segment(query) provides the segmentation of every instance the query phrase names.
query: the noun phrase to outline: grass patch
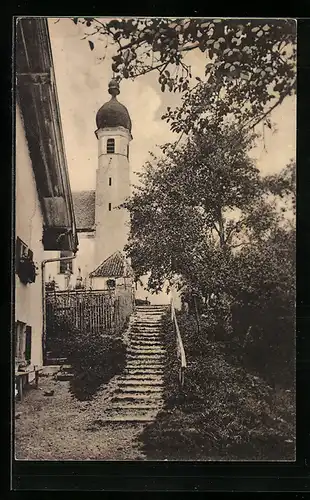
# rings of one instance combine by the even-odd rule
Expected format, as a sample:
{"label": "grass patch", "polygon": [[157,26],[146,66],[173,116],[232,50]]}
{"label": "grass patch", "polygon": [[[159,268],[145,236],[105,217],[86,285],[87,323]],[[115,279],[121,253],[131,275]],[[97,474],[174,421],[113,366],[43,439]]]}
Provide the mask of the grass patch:
{"label": "grass patch", "polygon": [[268,461],[283,460],[295,460],[295,397],[294,386],[290,389],[273,388],[260,378],[249,373],[244,367],[231,362],[224,353],[221,344],[209,340],[207,331],[203,326],[198,339],[195,321],[190,317],[178,315],[179,324],[187,357],[188,367],[185,377],[185,384],[182,392],[178,390],[175,336],[168,316],[164,318],[163,324],[168,354],[168,362],[164,376],[165,388],[165,407],[154,422],[145,429],[141,436],[145,452],[149,459],[158,460],[264,460]]}

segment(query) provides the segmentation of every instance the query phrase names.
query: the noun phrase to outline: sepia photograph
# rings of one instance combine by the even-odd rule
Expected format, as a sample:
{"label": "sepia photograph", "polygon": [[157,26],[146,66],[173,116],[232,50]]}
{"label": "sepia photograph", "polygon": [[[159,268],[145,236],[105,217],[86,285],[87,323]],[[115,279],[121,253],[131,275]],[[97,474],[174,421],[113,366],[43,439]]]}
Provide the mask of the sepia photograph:
{"label": "sepia photograph", "polygon": [[14,20],[15,106],[13,110],[15,129],[14,151],[15,221],[13,272],[15,295],[12,331],[12,393],[15,460],[26,461],[117,461],[294,462],[296,457],[296,354],[295,343],[296,269],[296,19],[283,18],[19,17]]}

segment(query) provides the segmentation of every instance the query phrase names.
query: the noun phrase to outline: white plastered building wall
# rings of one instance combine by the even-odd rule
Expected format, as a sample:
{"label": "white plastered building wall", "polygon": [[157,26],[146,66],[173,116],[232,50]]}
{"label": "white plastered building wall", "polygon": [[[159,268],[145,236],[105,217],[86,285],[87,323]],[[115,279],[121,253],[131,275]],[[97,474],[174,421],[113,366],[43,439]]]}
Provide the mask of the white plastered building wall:
{"label": "white plastered building wall", "polygon": [[30,156],[21,113],[17,104],[16,109],[16,163],[15,186],[16,212],[15,211],[16,232],[16,237],[20,238],[27,247],[32,250],[34,262],[37,264],[37,274],[35,282],[26,285],[21,282],[17,274],[15,274],[15,320],[23,323],[32,328],[31,343],[31,364],[36,365],[42,365],[42,333],[43,329],[42,316],[42,309],[41,262],[46,258],[50,258],[57,257],[58,252],[45,252],[43,246],[42,240],[43,232],[43,218]]}

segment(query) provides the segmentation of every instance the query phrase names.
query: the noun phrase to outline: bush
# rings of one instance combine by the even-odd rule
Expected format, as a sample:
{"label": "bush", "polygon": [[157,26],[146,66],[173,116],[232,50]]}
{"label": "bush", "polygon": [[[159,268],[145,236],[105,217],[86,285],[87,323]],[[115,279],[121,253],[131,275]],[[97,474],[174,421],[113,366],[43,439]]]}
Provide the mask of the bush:
{"label": "bush", "polygon": [[47,326],[46,349],[47,353],[51,353],[52,357],[57,358],[61,358],[66,357],[65,351],[65,347],[67,342],[71,337],[75,337],[79,335],[79,330],[71,325],[73,324],[66,316],[60,317],[50,313],[47,318]]}
{"label": "bush", "polygon": [[120,337],[116,338],[88,333],[86,334],[81,334],[75,337],[71,337],[66,346],[66,353],[68,361],[72,368],[74,376],[71,386],[72,392],[80,399],[89,399],[96,391],[102,383],[106,383],[115,375],[121,372],[125,366],[126,356],[126,348]]}
{"label": "bush", "polygon": [[67,358],[67,363],[71,366],[74,377],[71,385],[71,389],[74,395],[79,399],[85,400],[91,398],[102,383],[106,383],[124,368],[126,359],[126,348],[121,338],[88,332],[81,331],[71,325],[70,321],[65,318],[54,318],[54,320],[49,326],[47,340],[47,350],[52,351],[55,356]]}

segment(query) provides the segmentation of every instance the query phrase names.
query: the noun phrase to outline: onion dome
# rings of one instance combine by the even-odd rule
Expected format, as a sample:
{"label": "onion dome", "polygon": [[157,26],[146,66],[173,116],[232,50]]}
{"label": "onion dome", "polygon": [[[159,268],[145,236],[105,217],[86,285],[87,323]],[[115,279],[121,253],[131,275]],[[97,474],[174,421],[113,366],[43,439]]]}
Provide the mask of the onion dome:
{"label": "onion dome", "polygon": [[119,85],[118,80],[112,79],[109,84],[108,92],[112,95],[111,99],[101,107],[97,113],[96,118],[96,122],[97,128],[106,128],[117,127],[121,126],[125,128],[131,132],[132,125],[130,117],[127,108],[122,104],[118,101],[116,96],[120,93]]}

